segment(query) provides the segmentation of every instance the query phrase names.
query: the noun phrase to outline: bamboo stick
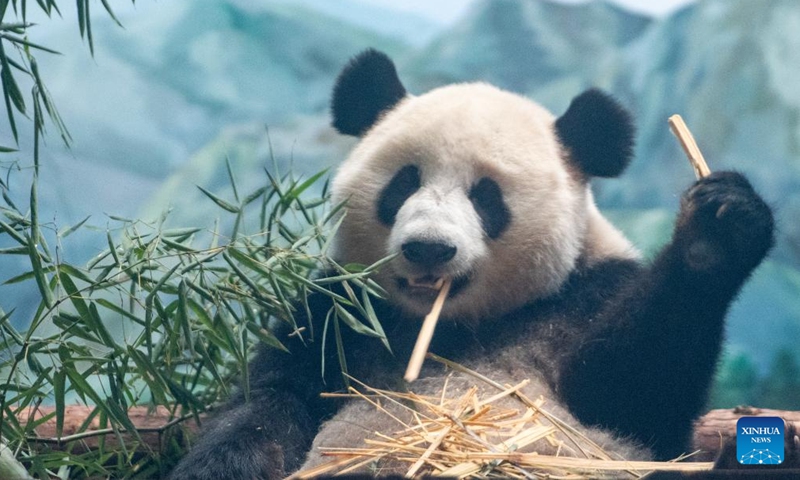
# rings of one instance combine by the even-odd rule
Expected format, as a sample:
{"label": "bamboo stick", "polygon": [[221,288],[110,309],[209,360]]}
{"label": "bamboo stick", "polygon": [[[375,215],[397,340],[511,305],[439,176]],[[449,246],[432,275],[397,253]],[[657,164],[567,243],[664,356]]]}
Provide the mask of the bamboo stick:
{"label": "bamboo stick", "polygon": [[708,176],[711,172],[693,136],[680,115],[676,114],[669,117],[668,121],[671,131],[678,139],[693,168],[698,179]]}
{"label": "bamboo stick", "polygon": [[452,279],[446,278],[434,303],[431,312],[425,318],[411,356],[408,365],[404,378],[407,382],[412,382],[418,378],[422,365],[433,335],[435,327],[452,283]]}

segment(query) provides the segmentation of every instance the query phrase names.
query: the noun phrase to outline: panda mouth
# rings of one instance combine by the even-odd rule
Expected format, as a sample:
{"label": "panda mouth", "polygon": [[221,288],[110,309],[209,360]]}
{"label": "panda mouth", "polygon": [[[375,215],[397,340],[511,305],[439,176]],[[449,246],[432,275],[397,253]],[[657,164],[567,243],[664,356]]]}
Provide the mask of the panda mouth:
{"label": "panda mouth", "polygon": [[406,279],[407,283],[410,288],[431,289],[436,291],[440,290],[444,283],[444,277],[435,277],[431,275],[427,275],[416,279],[412,278]]}
{"label": "panda mouth", "polygon": [[[439,277],[429,274],[419,277],[412,278],[400,277],[396,279],[396,283],[399,289],[406,295],[426,301],[433,301],[438,294],[444,282],[444,277]],[[461,275],[453,278],[448,298],[452,298],[462,290],[468,282],[468,275]]]}

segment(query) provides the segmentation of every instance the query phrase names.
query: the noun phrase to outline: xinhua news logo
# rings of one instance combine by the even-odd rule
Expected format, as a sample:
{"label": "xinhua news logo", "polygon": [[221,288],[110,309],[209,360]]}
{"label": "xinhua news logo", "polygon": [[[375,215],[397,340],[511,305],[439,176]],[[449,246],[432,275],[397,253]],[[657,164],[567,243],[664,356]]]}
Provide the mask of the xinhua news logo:
{"label": "xinhua news logo", "polygon": [[737,459],[740,464],[755,465],[774,465],[781,464],[784,459],[784,444],[785,424],[782,418],[776,417],[741,417],[737,423]]}

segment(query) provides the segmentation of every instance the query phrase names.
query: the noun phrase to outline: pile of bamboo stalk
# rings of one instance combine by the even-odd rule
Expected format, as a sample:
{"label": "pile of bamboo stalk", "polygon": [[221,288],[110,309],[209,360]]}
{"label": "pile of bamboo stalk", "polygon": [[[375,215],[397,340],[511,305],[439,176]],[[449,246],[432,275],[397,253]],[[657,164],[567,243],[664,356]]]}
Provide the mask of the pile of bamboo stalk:
{"label": "pile of bamboo stalk", "polygon": [[[323,448],[321,452],[332,460],[316,467],[295,473],[291,479],[301,479],[358,472],[404,474],[409,477],[422,476],[440,476],[452,478],[481,477],[572,479],[593,478],[638,478],[654,470],[698,471],[710,469],[713,464],[704,462],[665,462],[631,461],[615,458],[580,432],[548,412],[545,398],[529,399],[520,392],[530,381],[525,380],[515,385],[500,385],[478,374],[433,355],[428,355],[475,376],[477,381],[484,381],[497,388],[497,393],[482,393],[477,386],[451,398],[445,381],[440,395],[435,397],[376,389],[352,379],[359,388],[351,388],[347,396],[370,404],[396,421],[398,430],[391,432],[375,432],[358,448]],[[410,415],[395,416],[397,407]],[[557,452],[553,455],[537,453],[537,445],[539,451]],[[381,470],[386,465],[391,465],[391,470]],[[410,423],[400,417],[413,419]]]}

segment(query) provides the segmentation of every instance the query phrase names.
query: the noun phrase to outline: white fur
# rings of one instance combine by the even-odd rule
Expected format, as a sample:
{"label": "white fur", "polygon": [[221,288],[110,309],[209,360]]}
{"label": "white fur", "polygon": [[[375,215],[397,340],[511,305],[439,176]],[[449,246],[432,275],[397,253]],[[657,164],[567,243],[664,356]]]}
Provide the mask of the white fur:
{"label": "white fur", "polygon": [[[452,276],[468,273],[471,268],[485,260],[489,253],[486,243],[474,239],[481,239],[483,235],[480,219],[464,192],[464,186],[469,184],[469,179],[456,179],[447,168],[437,172],[430,168],[425,168],[426,185],[406,202],[398,213],[395,224],[388,238],[387,250],[391,253],[400,252],[402,244],[412,239],[433,242],[441,242],[457,246],[457,255],[447,266],[447,273]],[[407,262],[395,262],[395,273],[406,276],[414,276],[419,273]]]}
{"label": "white fur", "polygon": [[641,253],[631,243],[628,239],[601,214],[594,202],[592,193],[587,185],[587,229],[584,244],[586,251],[586,257],[589,264],[608,258],[637,259],[641,257]]}
{"label": "white fur", "polygon": [[[332,185],[333,203],[347,201],[347,215],[336,237],[334,256],[343,261],[370,264],[390,254],[399,254],[402,243],[422,239],[444,241],[458,247],[456,257],[437,273],[447,276],[469,273],[471,280],[465,290],[445,303],[444,317],[479,318],[488,314],[498,315],[557,291],[574,267],[579,256],[585,252],[589,257],[634,256],[632,245],[601,216],[582,177],[571,172],[554,131],[554,116],[536,103],[483,83],[445,86],[418,97],[406,97],[369,130],[338,171]],[[490,177],[499,185],[511,214],[510,226],[497,240],[488,239],[481,228],[481,222],[468,197],[470,187],[483,177]],[[403,205],[392,228],[379,224],[375,206],[382,190],[400,168],[410,164],[419,166],[423,186]],[[376,277],[397,304],[415,314],[425,314],[431,303],[403,295],[396,285],[397,277],[409,278],[421,273],[400,255]]]}

